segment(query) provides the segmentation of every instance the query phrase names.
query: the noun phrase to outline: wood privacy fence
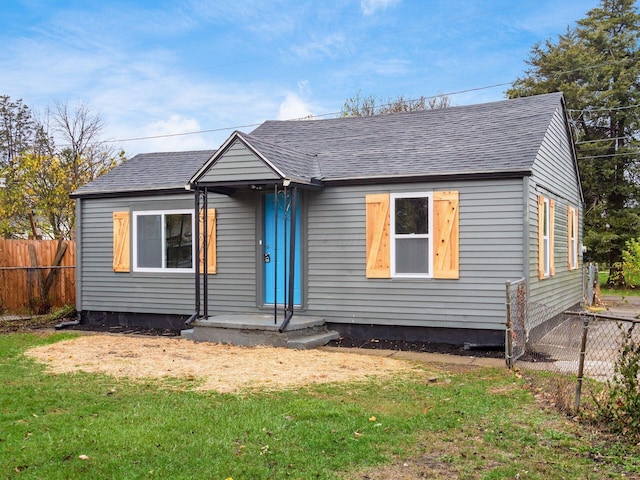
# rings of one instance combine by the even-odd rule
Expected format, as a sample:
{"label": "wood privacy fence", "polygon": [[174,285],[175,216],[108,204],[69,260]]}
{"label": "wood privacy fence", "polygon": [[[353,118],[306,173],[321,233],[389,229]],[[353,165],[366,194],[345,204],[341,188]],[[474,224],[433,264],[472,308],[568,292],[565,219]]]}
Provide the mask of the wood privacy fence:
{"label": "wood privacy fence", "polygon": [[74,241],[44,240],[12,240],[0,239],[0,312],[13,313],[45,313],[52,307],[58,307],[75,304],[75,279],[76,249]]}

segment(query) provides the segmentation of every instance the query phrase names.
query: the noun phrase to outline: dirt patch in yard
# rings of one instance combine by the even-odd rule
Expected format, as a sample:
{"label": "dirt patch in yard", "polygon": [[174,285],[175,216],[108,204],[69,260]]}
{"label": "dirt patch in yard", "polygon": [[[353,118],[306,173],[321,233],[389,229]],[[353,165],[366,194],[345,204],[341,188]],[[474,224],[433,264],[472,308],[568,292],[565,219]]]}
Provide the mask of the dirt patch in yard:
{"label": "dirt patch in yard", "polygon": [[55,374],[81,371],[105,373],[113,376],[134,379],[161,378],[185,378],[194,380],[199,390],[214,390],[222,393],[235,392],[254,388],[279,389],[315,383],[341,382],[363,379],[374,375],[381,377],[407,372],[417,368],[412,363],[379,356],[367,356],[354,353],[313,350],[296,350],[268,347],[239,347],[206,343],[200,343],[178,338],[154,337],[143,337],[131,335],[102,335],[85,336],[31,349],[26,354],[47,365],[49,371]]}

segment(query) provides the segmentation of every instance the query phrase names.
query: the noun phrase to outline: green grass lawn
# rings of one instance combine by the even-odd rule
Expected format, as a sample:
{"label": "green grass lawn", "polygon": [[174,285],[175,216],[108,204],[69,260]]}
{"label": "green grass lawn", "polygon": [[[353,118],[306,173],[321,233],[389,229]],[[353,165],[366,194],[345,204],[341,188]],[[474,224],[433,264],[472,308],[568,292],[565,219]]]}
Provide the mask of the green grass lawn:
{"label": "green grass lawn", "polygon": [[[618,289],[614,289],[608,288],[607,283],[609,275],[609,269],[604,269],[598,272],[598,281],[600,286],[601,294],[604,295],[634,296],[640,296],[640,288],[636,287],[634,288]],[[632,278],[627,280],[630,281],[635,285],[640,285],[640,279]]]}
{"label": "green grass lawn", "polygon": [[[454,372],[430,369],[391,379],[312,386],[285,391],[249,393],[233,395],[190,391],[186,382],[128,382],[97,374],[47,374],[43,366],[22,355],[26,348],[71,337],[70,333],[45,336],[18,334],[0,335],[0,478],[35,479],[105,478],[122,479],[147,478],[257,479],[408,478],[455,478],[478,479],[640,478],[640,461],[632,448],[614,438],[598,435],[548,408],[540,407],[522,379],[505,369],[477,369]],[[402,471],[411,472],[411,476],[399,477]]]}

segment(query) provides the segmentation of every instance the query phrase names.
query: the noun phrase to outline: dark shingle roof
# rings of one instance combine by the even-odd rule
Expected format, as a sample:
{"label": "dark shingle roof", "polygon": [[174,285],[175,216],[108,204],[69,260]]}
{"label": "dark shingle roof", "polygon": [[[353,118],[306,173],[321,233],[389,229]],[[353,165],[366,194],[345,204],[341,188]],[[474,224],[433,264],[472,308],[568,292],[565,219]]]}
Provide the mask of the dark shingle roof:
{"label": "dark shingle roof", "polygon": [[239,134],[250,145],[258,151],[282,172],[286,172],[287,176],[308,180],[320,178],[321,174],[317,159],[317,154],[313,154],[302,151],[298,149],[293,150],[281,144],[273,144],[263,140],[258,137],[248,134]]}
{"label": "dark shingle roof", "polygon": [[[476,173],[489,174],[531,171],[534,162],[555,111],[562,107],[562,93],[548,94],[489,103],[415,112],[364,117],[298,121],[267,121],[249,134],[235,132],[288,178],[327,181],[367,179],[414,176],[418,177]],[[72,196],[102,195],[109,193],[146,192],[180,189],[211,159],[215,150],[139,154],[93,182],[78,189]]]}
{"label": "dark shingle roof", "polygon": [[121,164],[116,168],[92,182],[79,188],[73,193],[73,197],[81,197],[87,195],[96,195],[104,193],[118,193],[183,189],[193,174],[208,160],[213,156],[216,150],[203,150],[202,151],[168,152],[139,154]]}
{"label": "dark shingle roof", "polygon": [[555,110],[561,106],[562,93],[557,93],[490,103],[434,110],[353,118],[298,121],[267,121],[250,133],[252,137],[283,147],[317,154],[317,161],[323,174],[321,180],[351,179],[368,177],[447,174],[480,172],[484,173],[525,170],[531,169]]}

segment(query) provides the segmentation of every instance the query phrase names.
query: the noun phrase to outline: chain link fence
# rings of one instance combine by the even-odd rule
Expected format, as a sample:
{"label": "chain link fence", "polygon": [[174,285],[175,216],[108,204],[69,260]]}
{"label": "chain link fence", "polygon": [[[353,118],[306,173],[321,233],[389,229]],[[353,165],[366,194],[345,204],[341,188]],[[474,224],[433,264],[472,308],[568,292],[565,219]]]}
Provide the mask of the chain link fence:
{"label": "chain link fence", "polygon": [[514,363],[524,357],[531,357],[533,345],[564,320],[563,315],[563,310],[558,308],[528,300],[527,283],[524,278],[513,282],[507,282],[507,323],[505,343],[506,350],[505,355],[506,361],[509,368],[513,367]]}
{"label": "chain link fence", "polygon": [[[630,345],[640,344],[640,321],[632,316],[617,316],[609,312],[595,313],[588,311],[564,311],[551,307],[527,301],[527,284],[523,279],[516,282],[507,282],[507,317],[506,360],[510,368],[516,367],[523,371],[527,370],[544,372],[545,394],[551,396],[558,407],[566,411],[574,411],[581,407],[596,407],[606,396],[611,387],[622,380],[618,364]],[[585,266],[584,297],[583,305],[592,306],[597,299],[597,266]]]}

